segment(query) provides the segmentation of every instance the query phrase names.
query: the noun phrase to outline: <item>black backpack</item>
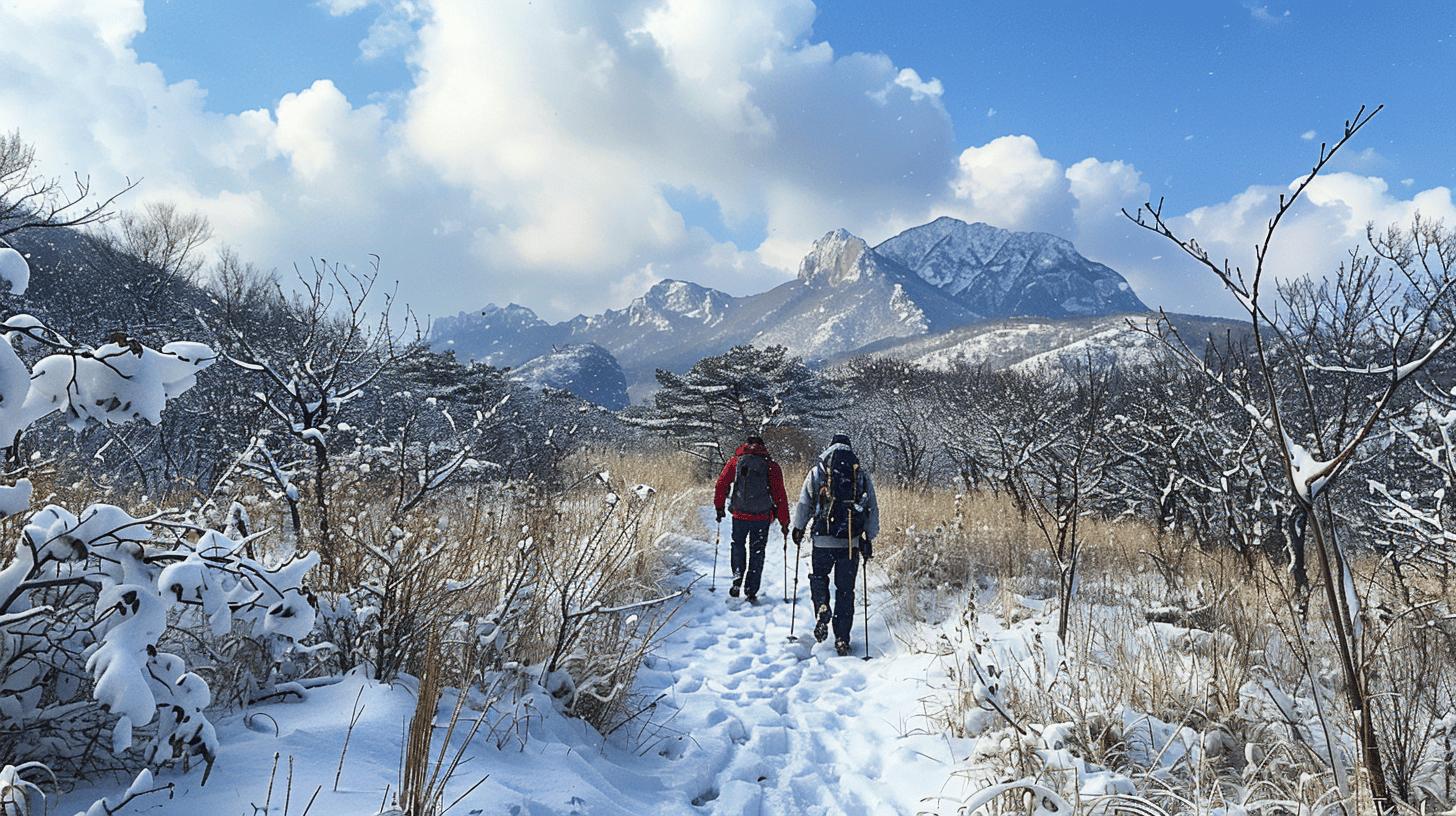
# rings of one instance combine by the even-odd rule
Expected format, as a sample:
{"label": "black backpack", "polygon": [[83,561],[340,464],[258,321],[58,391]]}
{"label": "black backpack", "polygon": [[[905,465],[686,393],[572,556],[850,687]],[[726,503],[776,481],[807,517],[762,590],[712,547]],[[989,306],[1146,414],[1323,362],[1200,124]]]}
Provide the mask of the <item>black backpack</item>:
{"label": "black backpack", "polygon": [[849,539],[852,531],[857,536],[862,529],[862,520],[856,517],[864,513],[858,506],[863,496],[859,471],[859,460],[853,451],[847,448],[839,448],[831,453],[825,468],[824,480],[821,486],[816,517],[815,534],[836,538]]}
{"label": "black backpack", "polygon": [[738,457],[731,495],[731,509],[736,512],[753,515],[770,515],[775,507],[769,480],[769,458],[758,454],[745,454]]}

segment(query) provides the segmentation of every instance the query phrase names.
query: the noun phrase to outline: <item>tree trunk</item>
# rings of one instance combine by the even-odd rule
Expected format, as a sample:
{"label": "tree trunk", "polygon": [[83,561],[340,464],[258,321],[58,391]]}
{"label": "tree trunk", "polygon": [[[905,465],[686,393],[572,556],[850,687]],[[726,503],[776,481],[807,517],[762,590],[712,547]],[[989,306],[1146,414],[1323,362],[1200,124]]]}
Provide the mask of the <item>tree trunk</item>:
{"label": "tree trunk", "polygon": [[1342,574],[1345,567],[1338,554],[1332,560],[1323,525],[1311,507],[1304,507],[1309,531],[1313,532],[1321,576],[1331,614],[1332,629],[1345,681],[1347,701],[1357,722],[1357,742],[1367,773],[1368,786],[1377,811],[1384,816],[1396,814],[1395,802],[1390,793],[1371,710],[1374,702],[1356,657],[1351,612],[1344,598]]}

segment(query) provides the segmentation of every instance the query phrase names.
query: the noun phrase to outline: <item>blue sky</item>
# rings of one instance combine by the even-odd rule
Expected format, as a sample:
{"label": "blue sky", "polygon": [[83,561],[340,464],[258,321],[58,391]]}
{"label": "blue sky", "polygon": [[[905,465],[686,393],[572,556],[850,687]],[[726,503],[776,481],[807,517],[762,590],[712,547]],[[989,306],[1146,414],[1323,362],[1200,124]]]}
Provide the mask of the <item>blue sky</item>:
{"label": "blue sky", "polygon": [[[1199,202],[1230,196],[1252,183],[1277,183],[1310,160],[1311,144],[1300,136],[1314,130],[1315,142],[1332,136],[1360,104],[1386,104],[1378,129],[1360,147],[1374,151],[1344,165],[1424,185],[1456,183],[1456,3],[1442,0],[1382,4],[1330,1],[1297,3],[1181,2],[1154,9],[1145,3],[889,2],[882,0],[827,0],[813,25],[813,39],[826,40],[838,51],[880,52],[942,82],[958,140],[975,145],[1006,133],[1031,133],[1049,156],[1127,156],[1161,190]],[[411,80],[403,51],[367,60],[359,52],[373,19],[367,14],[331,15],[323,5],[293,0],[162,0],[148,3],[148,29],[135,43],[140,56],[161,66],[169,76],[195,78],[208,89],[209,107],[222,112],[272,105],[284,94],[327,76],[351,99],[381,98],[407,91]],[[687,193],[674,193],[674,204],[723,235],[740,235],[722,225],[715,206]]]}
{"label": "blue sky", "polygon": [[51,164],[108,179],[144,176],[139,198],[168,198],[206,212],[224,240],[264,266],[284,267],[311,256],[358,257],[380,252],[404,295],[435,313],[518,299],[553,317],[624,303],[656,279],[681,276],[741,294],[785,280],[816,235],[843,225],[874,242],[940,214],[1059,233],[1129,277],[1148,301],[1187,311],[1223,312],[1218,293],[1114,217],[1118,208],[1158,194],[1217,251],[1243,252],[1270,202],[1362,102],[1388,106],[1290,231],[1291,274],[1331,264],[1371,221],[1402,220],[1417,210],[1456,221],[1450,188],[1456,187],[1456,2],[1179,2],[1149,11],[1147,3],[875,2],[868,0],[491,0],[118,0],[39,13],[0,4],[0,55],[23,79],[0,89],[0,120],[13,118]]}
{"label": "blue sky", "polygon": [[947,2],[918,6],[915,14],[902,14],[901,5],[854,0],[834,0],[815,24],[815,33],[846,49],[881,49],[944,81],[944,101],[964,142],[979,143],[1002,133],[1032,133],[1050,156],[1127,156],[1157,188],[1198,202],[1230,196],[1252,183],[1279,182],[1311,160],[1310,145],[1299,137],[1313,129],[1318,139],[1331,137],[1360,104],[1386,104],[1378,129],[1359,146],[1377,151],[1359,167],[1424,185],[1456,182],[1456,107],[1451,104],[1456,75],[1456,3],[1440,0],[1393,3],[1330,1],[1283,4],[1224,2],[995,3]]}

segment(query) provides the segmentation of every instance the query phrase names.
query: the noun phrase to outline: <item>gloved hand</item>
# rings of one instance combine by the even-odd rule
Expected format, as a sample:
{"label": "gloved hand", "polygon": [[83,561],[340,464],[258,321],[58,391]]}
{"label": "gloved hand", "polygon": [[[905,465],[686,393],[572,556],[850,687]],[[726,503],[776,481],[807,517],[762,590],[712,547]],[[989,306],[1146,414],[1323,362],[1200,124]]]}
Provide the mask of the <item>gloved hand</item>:
{"label": "gloved hand", "polygon": [[859,549],[866,561],[871,560],[873,556],[873,549],[872,540],[868,538],[862,538],[859,545]]}
{"label": "gloved hand", "polygon": [[792,539],[796,545],[801,544],[805,536],[805,530],[801,528],[796,528],[792,530]]}
{"label": "gloved hand", "polygon": [[719,506],[716,510],[716,521],[720,523],[725,517],[725,509]]}

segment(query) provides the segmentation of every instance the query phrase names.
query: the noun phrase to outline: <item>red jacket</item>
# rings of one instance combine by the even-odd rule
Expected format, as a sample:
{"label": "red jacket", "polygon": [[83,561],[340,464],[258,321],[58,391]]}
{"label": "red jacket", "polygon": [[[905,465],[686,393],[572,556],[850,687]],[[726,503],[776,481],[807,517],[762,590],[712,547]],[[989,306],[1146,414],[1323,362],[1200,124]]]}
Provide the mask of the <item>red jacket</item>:
{"label": "red jacket", "polygon": [[773,511],[769,514],[741,513],[735,510],[732,514],[735,519],[747,521],[771,521],[776,517],[782,527],[786,528],[789,524],[789,510],[781,468],[770,456],[767,448],[761,445],[745,443],[736,450],[734,455],[725,465],[716,483],[714,504],[718,511],[723,511],[732,484],[735,478],[738,456],[749,454],[761,456],[768,460],[770,492],[774,503]]}

